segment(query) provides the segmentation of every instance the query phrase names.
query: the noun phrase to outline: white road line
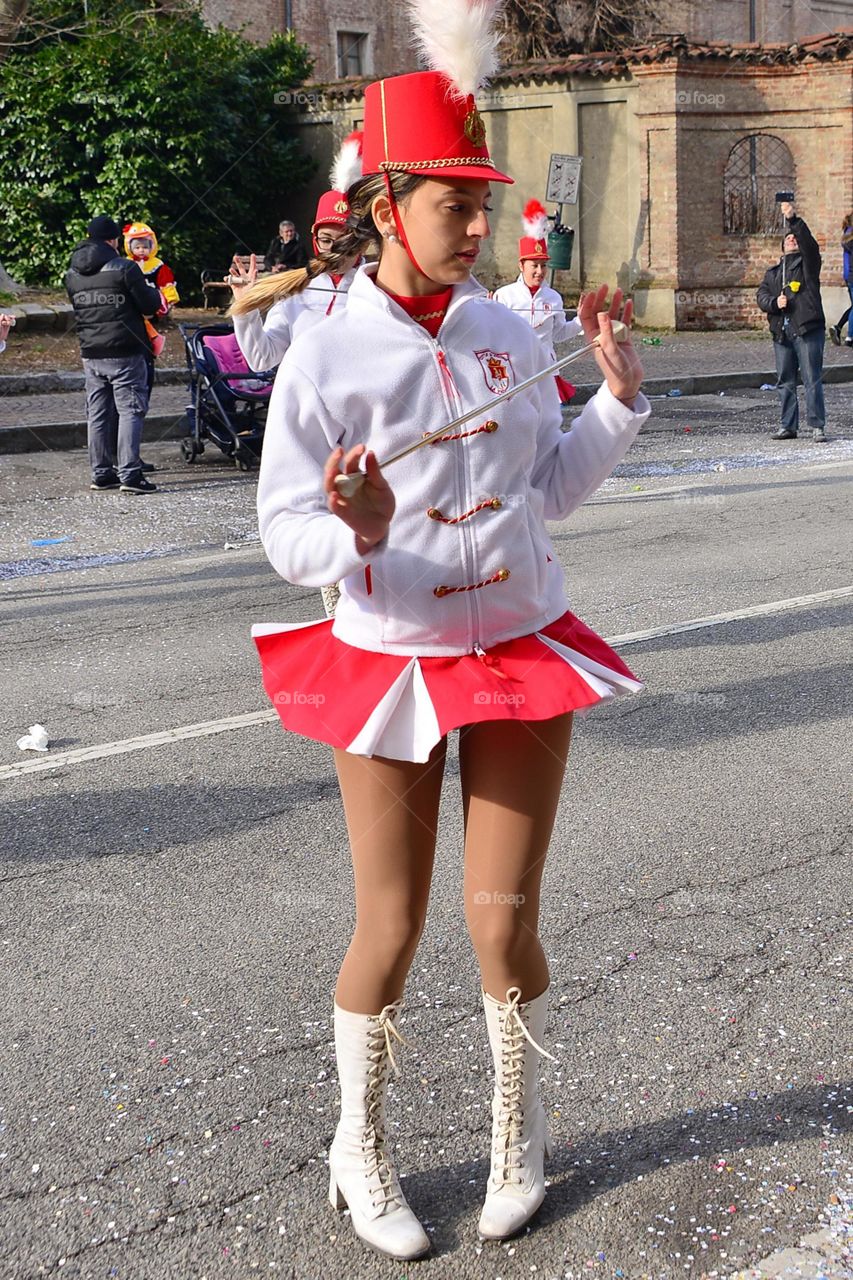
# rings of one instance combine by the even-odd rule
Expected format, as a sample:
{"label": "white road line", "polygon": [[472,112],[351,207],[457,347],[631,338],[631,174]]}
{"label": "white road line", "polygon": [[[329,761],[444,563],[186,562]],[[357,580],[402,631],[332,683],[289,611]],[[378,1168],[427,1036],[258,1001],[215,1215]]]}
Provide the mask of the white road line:
{"label": "white road line", "polygon": [[182,726],[174,729],[74,750],[53,755],[46,755],[19,763],[0,767],[0,780],[64,765],[80,763],[168,744],[185,739],[208,736],[277,720],[277,713],[271,709],[221,719]]}
{"label": "white road line", "polygon": [[623,646],[640,643],[649,639],[703,629],[735,621],[806,607],[819,605],[853,595],[853,585],[805,596],[800,596],[700,618],[641,631],[608,637],[607,642],[615,646]]}
{"label": "white road line", "polygon": [[[270,709],[216,720],[181,726],[173,729],[51,755],[47,755],[0,767],[0,781],[71,764],[77,764],[173,743],[186,739],[203,737],[277,721],[277,713]],[[713,627],[731,622],[827,603],[853,595],[853,585],[805,596],[800,596],[650,629],[606,638],[608,643],[622,647],[660,637]]]}

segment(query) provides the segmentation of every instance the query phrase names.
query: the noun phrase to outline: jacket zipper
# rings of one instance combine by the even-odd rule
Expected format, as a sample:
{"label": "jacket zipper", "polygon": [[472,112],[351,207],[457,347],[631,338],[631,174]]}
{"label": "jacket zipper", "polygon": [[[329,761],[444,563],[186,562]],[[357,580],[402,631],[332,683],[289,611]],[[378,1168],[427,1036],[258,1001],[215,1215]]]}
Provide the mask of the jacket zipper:
{"label": "jacket zipper", "polygon": [[[433,346],[436,360],[439,368],[446,399],[451,417],[457,417],[465,410],[445,353],[438,340],[427,334],[428,339]],[[473,577],[477,578],[475,557],[472,534],[464,524],[458,526],[465,548],[466,559],[470,567]],[[480,610],[475,591],[469,594],[469,627],[472,636],[479,633],[480,625]],[[460,510],[465,510],[468,504],[468,481],[466,460],[464,454],[460,457],[463,491],[460,496],[461,500]]]}

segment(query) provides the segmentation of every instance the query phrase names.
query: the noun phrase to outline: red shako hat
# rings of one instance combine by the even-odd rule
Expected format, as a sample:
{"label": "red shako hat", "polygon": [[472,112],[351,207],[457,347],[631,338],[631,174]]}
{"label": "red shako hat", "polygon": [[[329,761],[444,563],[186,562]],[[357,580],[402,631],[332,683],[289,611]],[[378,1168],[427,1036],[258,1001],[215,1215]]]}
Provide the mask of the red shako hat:
{"label": "red shako hat", "polygon": [[364,174],[398,172],[430,177],[463,178],[510,183],[514,180],[496,169],[487,149],[485,125],[475,103],[475,93],[498,67],[494,17],[503,0],[407,0],[417,50],[430,70],[384,79],[367,86],[364,94]]}
{"label": "red shako hat", "polygon": [[311,230],[314,235],[320,225],[332,225],[345,226],[350,210],[347,194],[348,190],[362,175],[362,155],[363,133],[358,130],[351,133],[345,138],[335,159],[330,174],[331,189],[322,194],[318,202],[315,218]]}
{"label": "red shako hat", "polygon": [[547,213],[544,207],[539,201],[532,199],[526,205],[523,211],[522,226],[524,233],[519,240],[519,260],[547,261],[549,257],[546,238],[547,220]]}

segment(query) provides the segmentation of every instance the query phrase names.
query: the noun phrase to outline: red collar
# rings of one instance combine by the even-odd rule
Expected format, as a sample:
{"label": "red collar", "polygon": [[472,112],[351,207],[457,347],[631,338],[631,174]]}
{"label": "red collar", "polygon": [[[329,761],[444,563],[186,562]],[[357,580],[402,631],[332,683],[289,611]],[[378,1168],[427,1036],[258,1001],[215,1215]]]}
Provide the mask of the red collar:
{"label": "red collar", "polygon": [[443,321],[452,296],[452,285],[444,290],[430,295],[411,297],[400,296],[389,292],[388,296],[409,315],[411,319],[425,328],[431,337],[435,338]]}

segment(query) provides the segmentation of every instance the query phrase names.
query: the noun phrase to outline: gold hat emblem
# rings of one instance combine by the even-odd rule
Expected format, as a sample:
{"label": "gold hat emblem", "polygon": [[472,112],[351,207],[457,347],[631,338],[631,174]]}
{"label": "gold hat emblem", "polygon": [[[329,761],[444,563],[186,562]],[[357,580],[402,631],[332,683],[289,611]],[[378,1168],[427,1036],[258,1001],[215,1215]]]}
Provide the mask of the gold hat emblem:
{"label": "gold hat emblem", "polygon": [[478,148],[484,146],[486,139],[486,132],[484,123],[480,114],[475,106],[466,115],[463,125],[463,131],[472,145]]}
{"label": "gold hat emblem", "polygon": [[340,200],[335,203],[334,210],[340,214],[344,214],[348,212],[348,203],[344,200]]}

